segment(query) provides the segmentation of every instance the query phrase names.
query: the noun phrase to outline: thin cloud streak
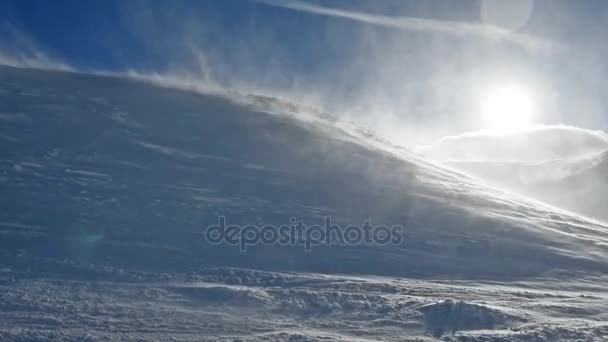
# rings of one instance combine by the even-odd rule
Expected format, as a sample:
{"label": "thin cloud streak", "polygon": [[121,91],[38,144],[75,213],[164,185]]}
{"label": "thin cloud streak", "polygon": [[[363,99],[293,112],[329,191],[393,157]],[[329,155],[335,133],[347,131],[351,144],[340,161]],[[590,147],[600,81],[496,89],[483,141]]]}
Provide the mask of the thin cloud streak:
{"label": "thin cloud streak", "polygon": [[325,7],[300,1],[292,1],[258,0],[258,2],[271,6],[278,7],[315,14],[348,19],[374,25],[411,31],[446,34],[460,36],[476,36],[480,38],[491,40],[501,40],[517,44],[531,50],[536,50],[549,48],[553,45],[545,41],[526,35],[512,32],[503,28],[495,26],[470,23],[437,20],[403,16],[387,16]]}
{"label": "thin cloud streak", "polygon": [[445,161],[504,162],[535,163],[583,157],[602,152],[608,151],[608,133],[601,131],[563,125],[539,125],[512,132],[499,132],[486,130],[466,133],[444,137],[430,145],[419,145],[415,147],[416,151],[432,159]]}
{"label": "thin cloud streak", "polygon": [[71,71],[75,70],[70,65],[54,59],[48,56],[36,41],[31,37],[18,29],[8,22],[0,22],[0,33],[4,37],[0,42],[0,65],[18,68],[26,68]]}
{"label": "thin cloud streak", "polygon": [[24,68],[39,69],[50,70],[73,71],[75,70],[69,65],[52,59],[40,52],[36,52],[33,54],[27,55],[11,54],[0,50],[0,65],[18,68]]}

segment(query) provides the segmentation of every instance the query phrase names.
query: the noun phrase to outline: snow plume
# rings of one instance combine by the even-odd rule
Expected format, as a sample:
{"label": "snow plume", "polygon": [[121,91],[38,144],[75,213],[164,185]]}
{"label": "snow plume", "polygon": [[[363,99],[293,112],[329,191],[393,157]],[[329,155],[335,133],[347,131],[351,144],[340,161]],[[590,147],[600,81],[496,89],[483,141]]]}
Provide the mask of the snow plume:
{"label": "snow plume", "polygon": [[[459,130],[471,127],[469,113],[473,113],[475,91],[489,73],[523,74],[530,83],[536,82],[535,74],[524,63],[530,55],[539,56],[521,47],[543,45],[537,39],[496,27],[461,21],[444,9],[446,16],[454,20],[422,19],[422,11],[411,11],[411,16],[390,17],[380,4],[368,12],[357,12],[330,8],[304,2],[243,2],[244,13],[250,13],[236,31],[227,30],[220,20],[214,20],[213,11],[204,11],[181,4],[156,4],[134,1],[117,3],[116,34],[99,34],[96,52],[108,59],[104,70],[95,73],[131,77],[165,86],[214,93],[233,92],[271,97],[333,113],[345,121],[352,121],[397,144],[408,146]],[[67,65],[46,56],[55,56],[24,37],[18,49],[6,50],[0,42],[0,51],[21,51],[17,54],[0,53],[0,63],[15,66],[54,69],[72,69]],[[302,16],[305,24],[312,23],[310,33],[293,40],[290,20],[270,20],[261,11],[278,12],[287,18]],[[89,65],[77,59],[70,61],[78,71],[99,71],[100,64]],[[507,70],[494,63],[478,61],[506,60]],[[324,23],[320,30],[317,21]]]}
{"label": "snow plume", "polygon": [[[357,12],[333,9],[302,2],[244,2],[237,5],[244,7],[243,13],[250,13],[236,31],[228,30],[220,20],[214,19],[213,10],[205,10],[184,4],[152,4],[148,2],[133,1],[116,4],[116,32],[96,36],[96,51],[107,64],[99,71],[100,64],[86,65],[87,61],[69,60],[77,70],[117,76],[127,76],[166,86],[212,93],[236,92],[242,94],[253,94],[276,98],[335,114],[346,121],[352,121],[396,143],[409,146],[452,131],[452,127],[471,112],[466,93],[454,92],[455,88],[466,91],[479,83],[478,69],[497,70],[495,65],[479,66],[475,59],[519,59],[522,45],[537,45],[535,39],[492,26],[456,21],[425,19],[411,16],[401,17],[373,14],[386,11],[379,5],[371,12]],[[20,43],[17,49],[6,50],[0,42],[0,51],[19,51],[18,54],[0,53],[0,63],[15,66],[54,69],[72,69],[67,65],[46,57],[55,55],[39,48],[40,44]],[[262,11],[278,12],[287,18],[303,16],[307,23],[316,23],[319,14],[329,16],[322,28],[315,24],[297,39],[293,39],[292,24],[287,20],[270,20]],[[532,74],[523,68],[508,73]],[[470,63],[476,66],[474,70],[465,67]],[[24,37],[12,40],[33,41]],[[454,113],[448,120],[445,113]],[[287,8],[280,10],[271,6]]]}
{"label": "snow plume", "polygon": [[[194,77],[186,74],[162,73],[144,73],[131,69],[126,72],[127,77],[154,84],[163,87],[194,91],[206,94],[211,94],[222,95],[229,92],[226,88],[220,85],[213,80],[207,77]],[[108,75],[119,76],[126,75],[122,73],[107,73]]]}
{"label": "snow plume", "polygon": [[562,159],[576,158],[608,150],[608,134],[602,131],[594,131],[582,128],[560,125],[554,126],[535,126],[523,130],[512,132],[480,131],[445,137],[430,145],[416,147],[419,152],[434,159],[449,161],[472,161],[537,163]]}

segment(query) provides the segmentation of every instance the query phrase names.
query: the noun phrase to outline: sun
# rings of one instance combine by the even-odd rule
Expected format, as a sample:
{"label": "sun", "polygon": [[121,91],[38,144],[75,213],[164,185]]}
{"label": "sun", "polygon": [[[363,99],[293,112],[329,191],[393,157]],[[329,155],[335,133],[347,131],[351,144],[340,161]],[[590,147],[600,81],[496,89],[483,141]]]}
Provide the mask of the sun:
{"label": "sun", "polygon": [[481,104],[481,112],[484,125],[490,129],[504,131],[510,131],[522,129],[531,125],[534,114],[534,103],[531,92],[518,84],[509,84],[491,89],[482,95]]}

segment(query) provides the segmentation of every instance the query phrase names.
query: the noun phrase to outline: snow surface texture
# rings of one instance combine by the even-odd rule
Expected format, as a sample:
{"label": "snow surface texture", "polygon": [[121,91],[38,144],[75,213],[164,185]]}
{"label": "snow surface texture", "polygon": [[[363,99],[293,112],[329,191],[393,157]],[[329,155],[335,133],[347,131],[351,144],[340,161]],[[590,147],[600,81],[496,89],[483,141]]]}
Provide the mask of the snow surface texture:
{"label": "snow surface texture", "polygon": [[[329,115],[267,97],[205,95],[118,78],[0,67],[0,341],[199,340],[244,341],[391,340],[432,341],[602,341],[608,338],[606,275],[608,268],[608,229],[602,224],[491,188],[470,177],[444,168]],[[293,215],[309,224],[322,223],[326,214],[343,227],[370,219],[377,224],[401,224],[408,236],[401,245],[316,246],[308,253],[301,246],[257,245],[242,253],[236,246],[207,244],[203,232],[207,225],[216,223],[219,214],[235,224],[286,224]]]}

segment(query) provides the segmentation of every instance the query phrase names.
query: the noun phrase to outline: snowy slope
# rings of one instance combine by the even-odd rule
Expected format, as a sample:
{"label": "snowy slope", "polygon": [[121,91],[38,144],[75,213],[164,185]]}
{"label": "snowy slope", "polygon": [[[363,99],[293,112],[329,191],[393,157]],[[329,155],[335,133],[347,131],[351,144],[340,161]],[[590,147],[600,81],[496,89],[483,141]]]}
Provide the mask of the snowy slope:
{"label": "snowy slope", "polygon": [[[179,340],[248,338],[285,340],[352,339],[365,330],[371,339],[394,339],[405,334],[429,340],[451,330],[471,330],[473,338],[500,338],[500,334],[522,335],[521,340],[554,334],[596,339],[606,332],[602,317],[606,296],[599,285],[608,269],[608,229],[604,225],[487,187],[471,178],[433,164],[349,124],[334,120],[331,116],[262,96],[210,95],[155,86],[128,79],[0,67],[0,263],[0,287],[0,335],[5,340],[134,339],[167,340],[170,336]],[[321,223],[328,214],[339,225],[362,224],[367,218],[378,224],[403,224],[408,235],[400,245],[315,246],[309,253],[300,246],[259,245],[242,252],[236,246],[207,244],[203,232],[206,226],[216,223],[218,214],[235,224],[286,224],[293,215],[309,223]],[[589,298],[578,297],[577,288],[590,292]],[[558,279],[567,289],[550,285]],[[556,303],[554,295],[571,304]],[[480,331],[500,327],[509,331]],[[570,327],[561,331],[565,319]]]}

